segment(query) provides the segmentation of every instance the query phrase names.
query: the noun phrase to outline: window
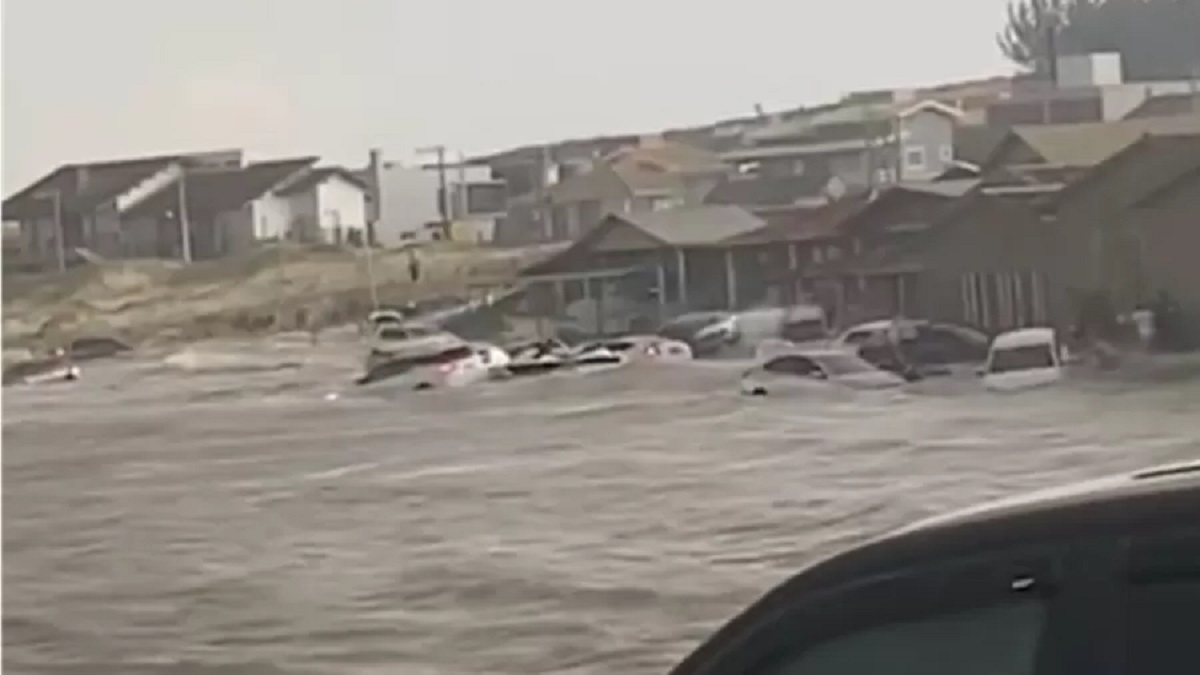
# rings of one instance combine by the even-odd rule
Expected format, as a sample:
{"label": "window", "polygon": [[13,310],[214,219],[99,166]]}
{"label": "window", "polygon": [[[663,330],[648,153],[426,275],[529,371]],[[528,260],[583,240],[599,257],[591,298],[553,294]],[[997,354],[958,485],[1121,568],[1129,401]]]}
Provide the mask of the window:
{"label": "window", "polygon": [[996,374],[1024,370],[1053,368],[1055,364],[1051,345],[1042,344],[994,350],[988,372]]}
{"label": "window", "polygon": [[924,169],[926,166],[926,155],[925,148],[921,147],[914,147],[905,149],[904,158],[905,167],[912,169]]}
{"label": "window", "polygon": [[836,638],[816,645],[766,671],[772,675],[923,675],[1034,675],[1037,650],[1045,619],[1045,608],[1039,600],[1030,600],[946,614],[928,619],[887,624]]}
{"label": "window", "polygon": [[804,376],[814,376],[822,373],[821,369],[811,360],[803,356],[791,355],[778,357],[769,361],[763,366],[763,370],[770,373]]}

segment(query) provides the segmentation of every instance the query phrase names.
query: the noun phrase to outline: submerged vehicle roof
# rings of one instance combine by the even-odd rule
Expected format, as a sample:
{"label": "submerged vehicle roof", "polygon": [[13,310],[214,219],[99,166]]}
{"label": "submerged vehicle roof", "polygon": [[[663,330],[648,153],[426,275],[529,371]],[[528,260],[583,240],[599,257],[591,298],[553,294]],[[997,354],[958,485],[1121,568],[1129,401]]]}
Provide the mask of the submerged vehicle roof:
{"label": "submerged vehicle roof", "polygon": [[1118,536],[1163,523],[1197,524],[1197,515],[1200,511],[1200,459],[1071,484],[990,502],[915,523],[814,564],[767,593],[724,626],[670,672],[681,675],[692,671],[715,652],[804,594],[882,574],[893,574],[905,567],[983,553],[1007,547],[1052,543],[1080,536]]}
{"label": "submerged vehicle roof", "polygon": [[1055,332],[1052,328],[1044,327],[1033,327],[1020,329],[1003,333],[997,336],[992,343],[993,349],[1011,349],[1032,346],[1052,345],[1055,341]]}

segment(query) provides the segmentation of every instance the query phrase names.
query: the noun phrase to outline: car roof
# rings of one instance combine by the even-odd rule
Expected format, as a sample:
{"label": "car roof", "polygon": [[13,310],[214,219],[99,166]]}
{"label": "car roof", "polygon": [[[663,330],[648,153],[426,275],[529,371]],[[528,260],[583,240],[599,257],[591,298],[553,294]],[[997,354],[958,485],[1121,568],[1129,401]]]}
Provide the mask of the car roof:
{"label": "car roof", "polygon": [[1059,542],[1081,536],[1119,536],[1168,524],[1200,525],[1200,459],[1067,485],[991,502],[922,521],[887,534],[812,565],[776,587],[731,620],[671,672],[691,673],[707,654],[734,639],[803,594],[818,591],[911,567],[998,549]]}
{"label": "car roof", "polygon": [[1034,327],[1005,332],[995,337],[992,348],[1009,349],[1031,346],[1039,346],[1055,343],[1055,331],[1047,327]]}
{"label": "car roof", "polygon": [[1037,541],[1057,541],[1086,532],[1123,532],[1172,519],[1198,521],[1196,514],[1200,514],[1200,460],[1156,467],[1132,473],[1091,480],[994,501],[924,520],[892,532],[820,563],[809,570],[810,574],[824,568],[835,577],[856,577],[930,560]]}

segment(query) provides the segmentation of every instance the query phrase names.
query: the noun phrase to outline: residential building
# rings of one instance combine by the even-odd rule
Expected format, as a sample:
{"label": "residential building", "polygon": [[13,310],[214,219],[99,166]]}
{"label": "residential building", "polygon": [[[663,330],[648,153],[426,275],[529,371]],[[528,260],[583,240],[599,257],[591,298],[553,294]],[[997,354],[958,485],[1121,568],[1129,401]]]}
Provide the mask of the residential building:
{"label": "residential building", "polygon": [[[358,176],[342,167],[319,167],[306,172],[301,176],[280,186],[260,204],[261,208],[273,207],[278,210],[278,215],[260,214],[258,222],[276,222],[282,217],[288,225],[288,237],[298,241],[334,243],[364,242],[367,230],[367,197],[368,185]],[[260,237],[269,232],[255,231]]]}
{"label": "residential building", "polygon": [[236,167],[243,163],[240,149],[213,152],[168,155],[111,161],[67,164],[56,169],[5,199],[3,203],[3,220],[18,223],[20,244],[28,259],[51,267],[73,264],[81,258],[77,248],[87,248],[102,256],[121,257],[126,251],[126,243],[121,226],[123,216],[151,196],[175,184],[185,169]]}
{"label": "residential building", "polygon": [[1149,99],[1162,95],[1185,94],[1195,90],[1195,83],[1185,80],[1127,82],[1123,80],[1121,58],[1117,53],[1093,53],[1063,56],[1058,59],[1057,80],[1053,82],[1029,78],[1018,80],[1012,91],[986,106],[984,118],[986,124],[999,127],[1021,125],[1058,124],[1073,124],[1093,122],[1110,122],[1123,119]]}
{"label": "residential building", "polygon": [[105,258],[158,257],[202,259],[216,257],[246,249],[263,240],[289,239],[335,243],[363,238],[367,224],[365,184],[350,172],[337,167],[315,168],[316,157],[244,163],[240,150],[66,165],[4,200],[5,221],[14,221],[24,259],[49,267],[73,264],[82,257],[81,248]]}
{"label": "residential building", "polygon": [[[308,176],[318,157],[300,158],[249,163],[244,166],[190,169],[182,173],[176,181],[151,195],[121,215],[121,257],[184,258],[186,251],[194,259],[212,258],[249,249],[260,241],[298,237],[300,231],[292,232],[296,222],[292,202],[279,190]],[[182,234],[185,230],[190,234],[188,248],[184,247]],[[180,219],[186,215],[186,226]]]}
{"label": "residential building", "polygon": [[928,100],[911,104],[873,103],[845,106],[785,122],[747,135],[749,146],[723,153],[722,158],[736,167],[739,173],[776,177],[812,174],[834,177],[849,187],[878,186],[899,181],[928,180],[944,172],[954,160],[953,141],[961,111],[936,101]]}
{"label": "residential building", "polygon": [[547,226],[546,239],[553,240],[573,239],[597,223],[608,213],[635,213],[643,211],[655,211],[702,204],[705,196],[730,169],[715,154],[685,145],[650,137],[635,147],[621,149],[600,158],[585,170],[570,176],[549,187],[545,192],[539,220]]}

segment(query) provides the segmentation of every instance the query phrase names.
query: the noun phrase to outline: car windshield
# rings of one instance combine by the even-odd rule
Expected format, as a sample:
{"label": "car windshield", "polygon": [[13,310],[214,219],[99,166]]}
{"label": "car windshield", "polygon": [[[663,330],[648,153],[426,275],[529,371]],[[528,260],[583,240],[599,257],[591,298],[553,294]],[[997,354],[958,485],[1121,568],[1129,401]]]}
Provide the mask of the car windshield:
{"label": "car windshield", "polygon": [[1049,344],[1036,344],[1004,349],[994,349],[988,371],[995,374],[1024,370],[1050,368],[1054,367],[1053,353]]}
{"label": "car windshield", "polygon": [[877,369],[862,359],[852,355],[831,354],[821,356],[815,359],[828,374],[836,376],[841,375],[848,375],[867,372],[873,372]]}

